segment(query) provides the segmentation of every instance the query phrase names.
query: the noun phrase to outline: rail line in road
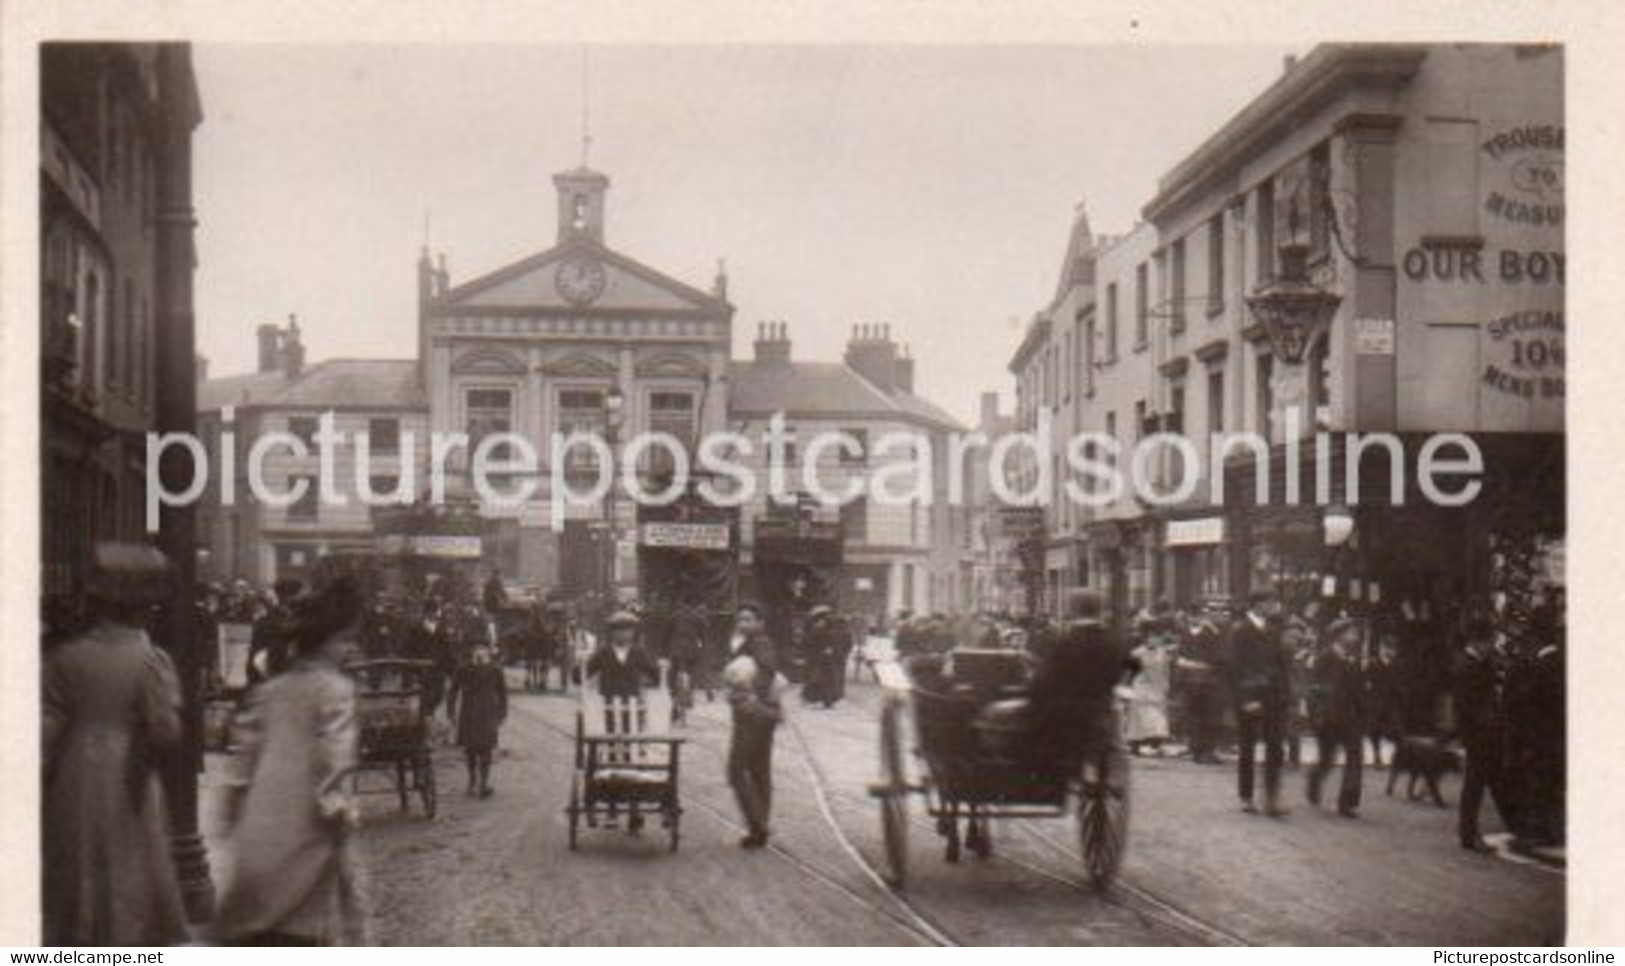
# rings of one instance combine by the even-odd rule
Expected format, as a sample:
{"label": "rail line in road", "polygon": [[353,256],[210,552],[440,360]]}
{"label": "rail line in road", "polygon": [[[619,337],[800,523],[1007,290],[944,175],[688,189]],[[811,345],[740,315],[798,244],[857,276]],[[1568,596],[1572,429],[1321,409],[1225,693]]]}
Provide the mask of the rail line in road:
{"label": "rail line in road", "polygon": [[[879,887],[896,908],[891,909],[845,884],[836,877],[810,863],[779,842],[769,843],[767,851],[799,872],[927,944],[939,946],[956,946],[961,945],[947,930],[903,897],[888,889],[876,870],[868,864],[826,815],[825,820],[830,824],[843,848]],[[682,799],[685,810],[699,811],[733,834],[743,834],[747,829],[724,811],[696,796],[687,796]],[[534,719],[544,729],[574,744],[574,731],[559,726],[539,715]],[[726,753],[690,734],[688,743],[716,754]]]}
{"label": "rail line in road", "polygon": [[[871,802],[834,787],[813,752],[811,744],[795,719],[787,715],[786,724],[794,739],[795,759],[807,776],[821,820],[850,862],[889,900],[883,904],[855,889],[776,841],[767,850],[797,871],[921,941],[938,946],[964,945],[952,928],[910,896],[889,886],[878,867],[853,843],[834,813],[835,802],[854,808],[871,808]],[[1082,878],[1018,856],[998,853],[994,860],[1074,891],[1088,894],[1149,922],[1212,946],[1250,946],[1245,937],[1200,917],[1120,875],[1109,889],[1101,890]],[[1076,864],[1076,853],[1021,819],[1009,822],[1044,852]],[[685,807],[702,813],[732,834],[744,833],[744,827],[724,810],[694,795],[684,797]],[[687,743],[722,761],[726,760],[726,749],[690,730]],[[574,732],[538,715],[538,724],[562,739],[574,742]],[[935,827],[921,818],[911,817],[911,824],[935,834]]]}
{"label": "rail line in road", "polygon": [[[1246,946],[1251,945],[1245,938],[1221,926],[1201,919],[1150,891],[1127,881],[1120,874],[1110,889],[1102,890],[1079,878],[1053,871],[1015,857],[998,854],[995,859],[1075,890],[1100,896],[1102,900],[1211,945]],[[853,847],[827,807],[829,798],[838,798],[854,805],[863,805],[851,795],[834,790],[816,761],[809,743],[792,718],[788,719],[801,751],[804,765],[808,768],[826,820],[834,833],[848,851],[871,875],[878,876],[872,865]],[[1029,821],[1017,819],[1011,822],[1047,850],[1073,862],[1079,859],[1070,850],[1033,828]],[[935,834],[935,827],[921,819],[911,819],[911,823]]]}

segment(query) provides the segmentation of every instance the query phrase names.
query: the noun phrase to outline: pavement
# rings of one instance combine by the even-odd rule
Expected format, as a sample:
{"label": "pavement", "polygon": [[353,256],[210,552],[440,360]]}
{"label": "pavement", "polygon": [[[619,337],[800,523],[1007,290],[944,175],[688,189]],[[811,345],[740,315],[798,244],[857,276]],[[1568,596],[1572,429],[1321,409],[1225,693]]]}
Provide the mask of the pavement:
{"label": "pavement", "polygon": [[[773,945],[1204,945],[1208,944],[1553,945],[1563,940],[1565,877],[1559,855],[1517,855],[1495,825],[1485,827],[1496,854],[1471,854],[1456,846],[1453,810],[1383,794],[1387,772],[1367,770],[1360,818],[1351,821],[1303,802],[1303,773],[1289,770],[1285,786],[1294,811],[1282,820],[1241,813],[1236,803],[1234,769],[1169,757],[1134,759],[1129,847],[1119,883],[1102,893],[1084,880],[1071,818],[996,822],[994,857],[949,864],[917,798],[910,803],[910,880],[904,893],[884,885],[879,812],[865,790],[878,776],[878,690],[854,683],[846,700],[830,711],[803,705],[790,694],[775,750],[774,844],[757,852],[738,848],[742,828],[723,774],[729,729],[725,705],[700,703],[682,729],[682,846],[671,854],[663,829],[583,830],[578,852],[568,850],[565,808],[573,766],[574,697],[514,693],[488,800],[466,797],[460,755],[453,747],[437,751],[440,814],[426,820],[417,804],[403,815],[392,793],[366,795],[362,842],[373,936],[384,944]],[[214,817],[223,755],[211,755],[203,789],[202,822],[218,884],[229,874],[230,850]],[[362,788],[384,790],[383,776],[370,775]],[[1453,804],[1454,779],[1443,790]]]}

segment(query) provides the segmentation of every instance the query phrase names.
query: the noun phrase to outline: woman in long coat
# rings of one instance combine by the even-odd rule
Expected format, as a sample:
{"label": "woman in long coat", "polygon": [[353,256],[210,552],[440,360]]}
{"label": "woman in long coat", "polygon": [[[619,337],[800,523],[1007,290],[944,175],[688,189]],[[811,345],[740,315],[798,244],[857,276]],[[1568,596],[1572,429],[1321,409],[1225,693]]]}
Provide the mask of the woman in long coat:
{"label": "woman in long coat", "polygon": [[352,581],[344,578],[308,599],[300,609],[295,666],[252,692],[234,730],[240,744],[225,803],[225,827],[233,845],[234,870],[220,903],[215,926],[222,939],[237,945],[317,945],[363,942],[365,922],[358,905],[352,831],[359,817],[350,778],[356,765],[358,737],[356,688],[337,664],[343,654],[358,649],[359,595]]}
{"label": "woman in long coat", "polygon": [[126,545],[103,545],[96,550],[96,568],[89,590],[100,619],[89,631],[59,643],[45,656],[42,681],[43,801],[43,938],[46,945],[158,946],[186,938],[185,913],[173,865],[156,758],[176,745],[181,733],[179,683],[169,658],[152,644],[142,626],[152,607],[168,594],[168,564],[155,549]]}
{"label": "woman in long coat", "polygon": [[448,714],[457,722],[457,742],[464,749],[468,771],[468,794],[489,797],[492,793],[490,775],[493,753],[497,745],[499,729],[507,713],[506,684],[502,668],[493,663],[490,648],[478,645],[473,651],[473,660],[456,671],[448,698]]}

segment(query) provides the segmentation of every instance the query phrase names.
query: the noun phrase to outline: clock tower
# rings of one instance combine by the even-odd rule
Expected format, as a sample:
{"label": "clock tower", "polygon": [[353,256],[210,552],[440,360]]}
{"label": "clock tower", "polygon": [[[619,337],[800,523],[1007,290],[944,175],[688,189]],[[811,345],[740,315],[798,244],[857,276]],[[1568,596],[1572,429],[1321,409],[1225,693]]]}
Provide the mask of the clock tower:
{"label": "clock tower", "polygon": [[584,239],[600,244],[604,244],[604,201],[610,182],[607,176],[583,166],[555,175],[553,179],[558,195],[558,245]]}

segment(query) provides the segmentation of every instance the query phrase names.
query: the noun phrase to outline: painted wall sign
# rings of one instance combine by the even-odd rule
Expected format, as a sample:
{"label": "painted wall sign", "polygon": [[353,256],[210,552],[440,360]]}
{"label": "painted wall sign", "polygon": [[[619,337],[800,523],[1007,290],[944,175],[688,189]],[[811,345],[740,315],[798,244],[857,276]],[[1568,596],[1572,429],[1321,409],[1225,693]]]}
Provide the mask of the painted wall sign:
{"label": "painted wall sign", "polygon": [[1495,282],[1516,285],[1564,285],[1566,278],[1566,258],[1562,251],[1511,249],[1485,251],[1475,240],[1455,243],[1431,242],[1418,245],[1407,250],[1402,257],[1401,268],[1408,279],[1418,282],[1486,283]]}
{"label": "painted wall sign", "polygon": [[1496,390],[1528,399],[1561,399],[1564,395],[1566,354],[1564,334],[1564,313],[1560,310],[1526,310],[1508,314],[1486,323],[1483,330],[1487,338],[1484,352],[1493,354],[1485,369],[1483,383]]}
{"label": "painted wall sign", "polygon": [[1525,124],[1512,126],[1493,132],[1479,147],[1489,163],[1482,167],[1488,184],[1484,208],[1492,217],[1516,224],[1537,227],[1561,227],[1565,217],[1564,126],[1549,124]]}

